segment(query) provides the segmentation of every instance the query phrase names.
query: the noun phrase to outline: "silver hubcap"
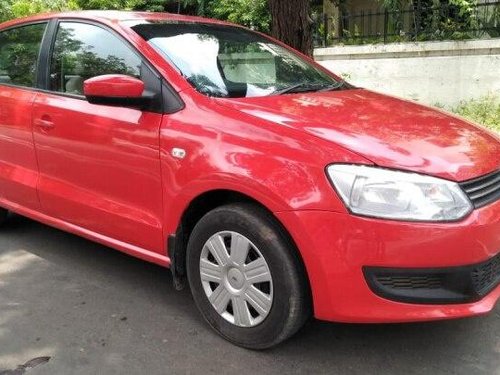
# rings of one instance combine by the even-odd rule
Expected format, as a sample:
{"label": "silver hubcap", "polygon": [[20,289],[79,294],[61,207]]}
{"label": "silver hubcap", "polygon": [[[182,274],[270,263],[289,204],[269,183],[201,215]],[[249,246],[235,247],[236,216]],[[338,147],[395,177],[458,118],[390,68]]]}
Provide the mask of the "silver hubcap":
{"label": "silver hubcap", "polygon": [[225,319],[235,325],[242,327],[250,327],[255,326],[262,322],[270,312],[273,299],[273,285],[270,271],[267,263],[259,250],[248,238],[236,232],[224,231],[215,234],[206,242],[201,252],[200,265],[200,274],[203,288],[210,302],[216,311]]}

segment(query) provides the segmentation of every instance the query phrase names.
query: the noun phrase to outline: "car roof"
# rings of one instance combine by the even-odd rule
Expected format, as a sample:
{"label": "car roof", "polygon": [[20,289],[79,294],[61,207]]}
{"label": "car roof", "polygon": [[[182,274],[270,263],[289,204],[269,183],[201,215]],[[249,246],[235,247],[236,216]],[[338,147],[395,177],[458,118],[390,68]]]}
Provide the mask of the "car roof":
{"label": "car roof", "polygon": [[0,24],[0,28],[10,27],[19,24],[27,23],[57,18],[70,18],[103,21],[107,23],[120,23],[126,21],[155,20],[158,21],[160,20],[186,22],[207,23],[233,25],[230,23],[218,20],[194,16],[189,16],[170,13],[150,12],[128,11],[106,10],[88,10],[84,11],[57,12],[53,13],[44,13],[12,20]]}

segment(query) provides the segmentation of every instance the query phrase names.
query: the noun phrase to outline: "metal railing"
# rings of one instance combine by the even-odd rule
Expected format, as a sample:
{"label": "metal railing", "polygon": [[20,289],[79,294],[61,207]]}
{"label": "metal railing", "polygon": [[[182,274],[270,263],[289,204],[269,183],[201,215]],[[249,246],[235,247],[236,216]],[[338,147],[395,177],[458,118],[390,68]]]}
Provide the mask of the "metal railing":
{"label": "metal railing", "polygon": [[338,44],[353,44],[386,43],[413,41],[474,39],[500,37],[500,1],[494,1],[490,0],[474,5],[467,9],[461,9],[451,4],[443,4],[437,7],[424,6],[422,0],[414,0],[411,4],[400,10],[390,10],[374,11],[368,10],[352,13],[340,10],[339,14],[335,17],[324,14],[317,16],[314,25],[314,43],[316,47],[327,46]]}

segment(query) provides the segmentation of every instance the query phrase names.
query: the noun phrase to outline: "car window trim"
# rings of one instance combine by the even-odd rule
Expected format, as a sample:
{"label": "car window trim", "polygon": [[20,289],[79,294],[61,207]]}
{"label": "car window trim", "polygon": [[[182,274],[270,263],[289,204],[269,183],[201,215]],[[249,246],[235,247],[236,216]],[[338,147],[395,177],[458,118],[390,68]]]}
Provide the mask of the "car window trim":
{"label": "car window trim", "polygon": [[[162,96],[162,113],[168,114],[176,112],[184,108],[185,104],[177,93],[166,79],[161,75],[156,67],[141,53],[139,49],[114,29],[101,22],[87,19],[74,17],[68,18],[56,18],[48,19],[49,23],[46,30],[50,30],[44,37],[42,46],[44,53],[44,60],[38,68],[40,87],[36,87],[36,91],[44,93],[82,100],[86,100],[86,96],[55,91],[49,89],[50,81],[50,70],[53,52],[57,36],[57,32],[60,24],[65,22],[86,24],[95,26],[109,32],[123,42],[140,60],[153,74],[160,82],[162,89],[158,94]],[[170,95],[178,104],[176,111],[166,111],[166,95]]]}
{"label": "car window trim", "polygon": [[40,62],[38,72],[39,73],[38,86],[39,89],[43,90],[48,87],[48,81],[50,66],[50,58],[52,51],[52,46],[55,38],[57,27],[57,23],[55,19],[51,19],[47,27],[47,34],[42,43],[42,47],[40,55]]}
{"label": "car window trim", "polygon": [[76,23],[89,25],[101,28],[105,31],[109,32],[120,40],[125,43],[125,44],[136,57],[151,70],[158,79],[162,79],[157,70],[153,68],[149,62],[133,45],[117,32],[111,28],[99,22],[85,19],[71,18],[55,18],[54,20],[55,25],[52,31],[53,33],[48,50],[48,54],[46,62],[46,70],[44,73],[44,84],[43,89],[48,92],[70,97],[86,100],[84,95],[72,94],[50,90],[50,70],[52,62],[53,54],[57,37],[57,33],[62,22],[63,23]]}
{"label": "car window trim", "polygon": [[10,83],[0,83],[0,86],[4,86],[12,88],[21,89],[31,91],[38,91],[39,87],[40,66],[42,53],[45,39],[49,32],[49,26],[52,19],[40,19],[42,20],[31,21],[23,23],[15,24],[0,30],[0,34],[1,33],[25,27],[40,24],[46,24],[44,32],[41,39],[37,57],[36,61],[34,81],[34,86],[24,86],[16,84]]}

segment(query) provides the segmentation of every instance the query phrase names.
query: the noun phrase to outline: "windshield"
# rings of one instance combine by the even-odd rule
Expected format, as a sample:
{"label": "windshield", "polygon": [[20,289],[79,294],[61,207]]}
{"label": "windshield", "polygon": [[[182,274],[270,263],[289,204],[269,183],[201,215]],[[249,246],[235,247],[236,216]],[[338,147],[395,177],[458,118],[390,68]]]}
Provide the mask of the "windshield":
{"label": "windshield", "polygon": [[250,97],[283,94],[287,93],[339,89],[346,86],[321,70],[281,46],[258,34],[239,27],[199,23],[177,22],[142,22],[132,26],[133,30],[154,47],[179,70],[195,89],[204,94],[215,97]]}

